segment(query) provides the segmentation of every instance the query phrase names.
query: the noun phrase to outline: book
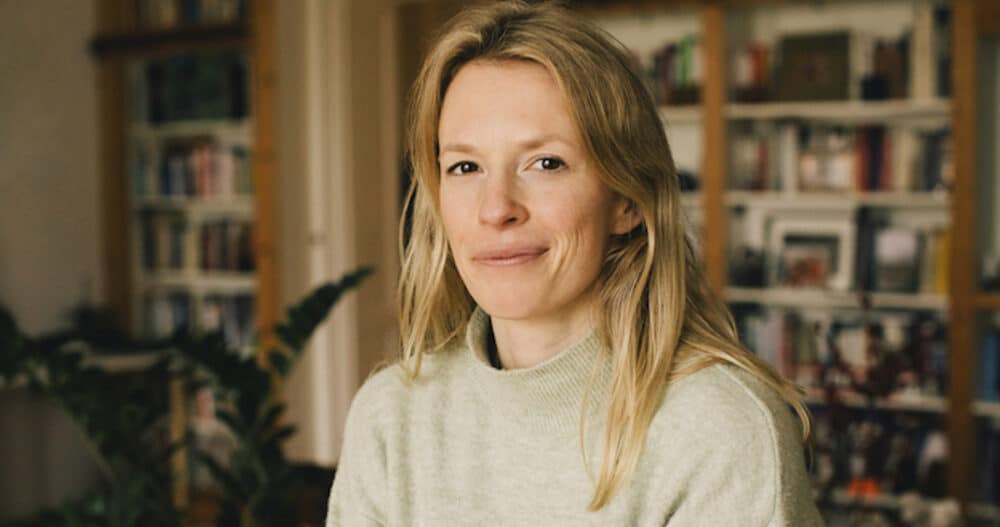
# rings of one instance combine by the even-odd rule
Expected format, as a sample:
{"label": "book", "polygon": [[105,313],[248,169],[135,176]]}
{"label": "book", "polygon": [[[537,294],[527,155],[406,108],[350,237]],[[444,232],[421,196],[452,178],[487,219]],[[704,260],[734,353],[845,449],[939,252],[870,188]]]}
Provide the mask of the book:
{"label": "book", "polygon": [[915,3],[914,20],[909,57],[910,61],[910,97],[915,100],[925,100],[933,98],[936,94],[936,54],[934,50],[934,34],[935,30],[934,13],[934,6],[929,2],[924,1]]}
{"label": "book", "polygon": [[920,266],[922,259],[922,237],[920,233],[911,229],[890,227],[879,230],[876,234],[875,245],[876,270],[875,275],[875,290],[879,291],[912,293],[917,291],[919,286]]}
{"label": "book", "polygon": [[992,328],[985,333],[980,346],[976,368],[978,373],[978,385],[977,396],[980,400],[996,402],[1000,400],[1000,329]]}

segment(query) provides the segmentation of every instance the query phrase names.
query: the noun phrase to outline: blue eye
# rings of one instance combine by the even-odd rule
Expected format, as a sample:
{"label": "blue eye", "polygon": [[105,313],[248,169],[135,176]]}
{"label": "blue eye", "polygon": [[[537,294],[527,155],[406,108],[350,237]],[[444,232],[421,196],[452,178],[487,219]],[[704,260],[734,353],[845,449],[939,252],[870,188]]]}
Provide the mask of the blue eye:
{"label": "blue eye", "polygon": [[565,162],[558,158],[554,157],[546,157],[542,158],[535,162],[534,166],[537,166],[543,170],[548,171],[556,171],[566,166]]}
{"label": "blue eye", "polygon": [[447,169],[447,173],[466,174],[478,170],[478,165],[472,162],[465,161],[461,161],[452,165]]}

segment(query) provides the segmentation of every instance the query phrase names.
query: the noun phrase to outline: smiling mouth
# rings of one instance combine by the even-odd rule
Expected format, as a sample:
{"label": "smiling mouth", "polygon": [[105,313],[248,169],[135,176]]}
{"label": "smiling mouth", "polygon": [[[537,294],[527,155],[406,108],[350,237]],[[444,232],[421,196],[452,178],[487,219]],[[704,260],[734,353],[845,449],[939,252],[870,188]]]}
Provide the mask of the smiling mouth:
{"label": "smiling mouth", "polygon": [[546,253],[548,249],[543,249],[531,249],[488,252],[477,255],[472,259],[477,263],[488,266],[503,267],[514,266],[530,262],[539,258]]}

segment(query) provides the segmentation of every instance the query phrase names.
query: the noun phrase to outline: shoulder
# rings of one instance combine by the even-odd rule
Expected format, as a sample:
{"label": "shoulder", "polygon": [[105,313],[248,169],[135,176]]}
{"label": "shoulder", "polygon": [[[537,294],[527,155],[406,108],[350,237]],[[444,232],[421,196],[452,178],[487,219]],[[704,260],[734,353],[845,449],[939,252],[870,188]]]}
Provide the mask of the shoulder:
{"label": "shoulder", "polygon": [[667,388],[662,404],[654,419],[654,423],[686,431],[696,436],[708,435],[715,437],[746,437],[757,436],[775,443],[781,442],[788,436],[800,437],[790,407],[780,394],[756,376],[739,367],[729,364],[716,364],[674,382]]}
{"label": "shoulder", "polygon": [[[779,393],[754,375],[734,365],[716,364],[674,382],[668,387],[661,405],[651,424],[647,441],[655,478],[668,483],[684,500],[676,504],[675,517],[680,525],[717,525],[738,523],[746,525],[821,525],[811,496],[809,480],[805,467],[801,429],[792,409]],[[736,505],[742,519],[731,518],[727,515],[736,511],[718,509],[719,500]]]}
{"label": "shoulder", "polygon": [[[427,354],[422,358],[418,370],[416,360],[396,361],[370,375],[354,395],[348,417],[348,423],[363,420],[368,423],[373,423],[378,419],[393,415],[405,410],[414,398],[426,397],[429,392],[442,391],[448,382],[448,378],[454,377],[461,357],[461,350],[457,348],[448,348],[433,354]],[[417,372],[417,376],[411,379],[408,375],[407,370]]]}

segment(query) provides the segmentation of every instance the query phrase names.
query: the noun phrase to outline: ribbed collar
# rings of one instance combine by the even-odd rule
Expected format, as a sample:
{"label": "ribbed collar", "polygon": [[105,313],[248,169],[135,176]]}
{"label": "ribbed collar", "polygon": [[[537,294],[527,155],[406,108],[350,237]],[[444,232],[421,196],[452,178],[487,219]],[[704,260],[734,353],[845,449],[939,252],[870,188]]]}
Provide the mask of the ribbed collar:
{"label": "ribbed collar", "polygon": [[[528,368],[509,370],[498,370],[490,365],[487,353],[487,337],[491,321],[486,313],[477,308],[470,319],[466,335],[468,366],[474,381],[485,397],[513,425],[524,426],[547,433],[564,434],[578,432],[584,393],[593,378],[588,415],[588,420],[601,419],[606,411],[612,377],[612,369],[608,354],[604,352],[594,331],[576,343],[539,364]],[[596,362],[600,361],[598,372],[592,375]]]}

